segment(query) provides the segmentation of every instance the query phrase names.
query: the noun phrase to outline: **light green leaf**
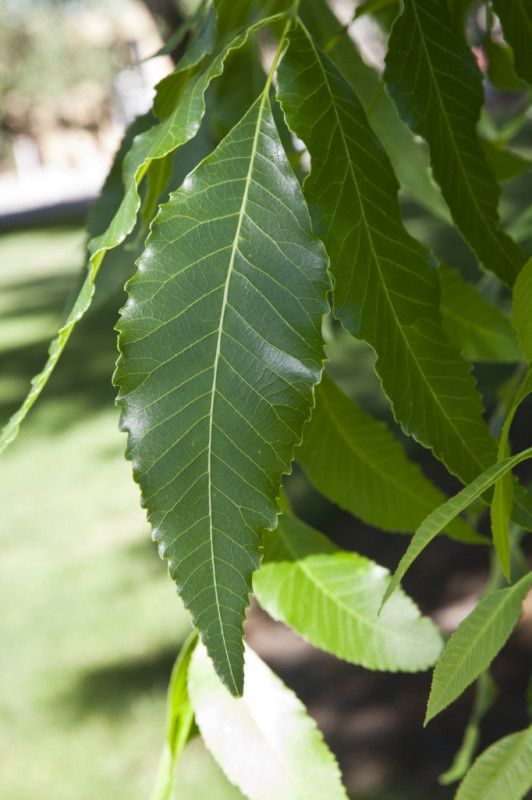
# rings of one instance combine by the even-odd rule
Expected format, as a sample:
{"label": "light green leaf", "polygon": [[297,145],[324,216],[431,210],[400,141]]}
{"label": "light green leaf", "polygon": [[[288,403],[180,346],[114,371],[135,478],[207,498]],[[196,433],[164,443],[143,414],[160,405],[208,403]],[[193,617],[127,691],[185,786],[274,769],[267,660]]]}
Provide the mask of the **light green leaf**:
{"label": "light green leaf", "polygon": [[493,0],[493,6],[501,22],[506,40],[512,47],[514,52],[516,72],[532,86],[532,0]]}
{"label": "light green leaf", "polygon": [[320,377],[323,355],[320,320],[327,309],[326,295],[329,287],[324,250],[311,233],[308,211],[278,137],[268,99],[269,81],[256,102],[220,145],[187,178],[158,214],[137,273],[127,286],[129,299],[119,324],[121,353],[116,372],[123,428],[129,431],[128,450],[162,557],[168,558],[170,571],[222,678],[234,693],[242,691],[243,659],[242,627],[253,571],[258,568],[261,530],[276,525],[276,502],[283,473],[289,472],[294,450],[313,403],[313,389]]}
{"label": "light green leaf", "polygon": [[526,359],[530,363],[532,363],[532,258],[530,258],[524,266],[515,283],[513,296],[512,322],[516,332]]}
{"label": "light green leaf", "polygon": [[404,11],[394,24],[386,60],[385,81],[401,115],[414,131],[426,139],[430,147],[432,170],[459,230],[484,266],[505,282],[512,285],[525,259],[522,251],[500,228],[498,213],[499,187],[485,159],[476,131],[476,127],[483,102],[482,78],[471,51],[454,28],[446,3],[441,0],[404,0]]}
{"label": "light green leaf", "polygon": [[306,0],[301,4],[300,13],[314,40],[333,60],[345,78],[353,87],[373,129],[383,144],[404,191],[432,213],[445,221],[450,220],[448,210],[430,174],[428,154],[423,144],[415,140],[407,125],[403,123],[377,72],[363,61],[355,43],[350,37],[345,28],[330,10],[326,0]]}
{"label": "light green leaf", "polygon": [[522,800],[532,787],[532,726],[522,731],[509,735],[498,741],[481,754],[462,782],[454,800]]}
{"label": "light green leaf", "polygon": [[498,690],[495,682],[487,670],[478,677],[476,688],[475,698],[471,715],[463,736],[462,743],[454,758],[450,767],[439,776],[439,782],[443,785],[448,785],[461,779],[470,768],[480,740],[480,723],[492,706],[497,696]]}
{"label": "light green leaf", "polygon": [[245,681],[243,697],[235,699],[221,683],[204,648],[200,644],[194,653],[189,672],[189,690],[198,726],[206,745],[228,778],[251,800],[347,800],[336,761],[326,745],[316,725],[300,701],[248,646],[245,653]]}
{"label": "light green leaf", "polygon": [[[225,60],[230,52],[243,45],[251,31],[280,17],[259,20],[253,28],[249,28],[224,45],[206,65],[189,79],[181,92],[170,93],[167,88],[173,85],[173,75],[168,76],[159,85],[154,104],[157,111],[168,113],[161,121],[136,137],[124,161],[124,179],[125,194],[111,222],[105,231],[91,241],[89,247],[91,255],[88,263],[86,277],[74,305],[50,346],[47,362],[41,372],[32,379],[30,391],[20,407],[8,421],[0,434],[0,452],[15,438],[22,422],[44,388],[69,339],[74,327],[90,306],[94,292],[94,284],[106,252],[120,245],[134,228],[140,206],[139,185],[155,160],[164,158],[187,142],[197,133],[205,112],[205,94],[211,82],[222,73]],[[167,99],[172,93],[174,104],[170,111]],[[205,34],[212,42],[212,32],[210,28]],[[183,67],[178,65],[178,72]]]}
{"label": "light green leaf", "polygon": [[339,550],[326,538],[296,518],[286,514],[281,517],[276,531],[265,534],[263,566],[254,577],[254,590],[261,605],[272,617],[289,625],[308,642],[345,660],[375,670],[412,672],[426,669],[435,663],[442,646],[440,634],[432,622],[421,615],[412,600],[401,592],[379,617],[379,606],[390,576],[388,570],[360,555]]}
{"label": "light green leaf", "polygon": [[351,88],[328,57],[318,50],[304,28],[300,25],[290,33],[290,43],[279,70],[278,92],[289,126],[308,145],[313,169],[302,187],[313,214],[314,230],[324,239],[335,281],[335,312],[351,333],[366,340],[378,354],[376,368],[397,419],[407,433],[433,450],[452,472],[468,482],[495,460],[495,445],[482,418],[482,406],[469,368],[447,340],[441,326],[439,311],[439,282],[428,251],[408,235],[402,223],[397,196],[397,182],[386,155],[369,127],[363,110]]}
{"label": "light green leaf", "polygon": [[[510,556],[509,525],[511,517],[513,498],[513,481],[511,473],[505,473],[495,484],[491,507],[491,519],[493,542],[501,565],[506,578],[510,581]],[[516,412],[519,406],[532,391],[532,368],[530,368],[524,378],[513,400],[501,430],[499,440],[497,457],[499,462],[510,455],[509,438],[510,428]]]}
{"label": "light green leaf", "polygon": [[459,492],[429,514],[418,528],[399,564],[388,586],[383,601],[383,605],[395,590],[411,565],[418,556],[425,548],[460,512],[464,510],[487,490],[502,476],[511,470],[520,463],[532,457],[532,447],[494,464],[482,473],[473,481]]}
{"label": "light green leaf", "polygon": [[461,624],[448,641],[435,667],[425,720],[425,724],[460,696],[463,692],[491,663],[508,639],[520,616],[523,602],[532,585],[532,573],[529,573],[514,585],[488,594],[481,599],[476,607]]}
{"label": "light green leaf", "polygon": [[[311,420],[306,427],[303,442],[295,456],[316,488],[336,504],[367,522],[388,531],[413,532],[428,513],[446,497],[426,478],[418,465],[408,459],[403,447],[385,424],[376,420],[362,410],[358,404],[347,396],[325,375],[316,392],[316,404]],[[446,532],[461,541],[484,541],[458,517]]]}
{"label": "light green leaf", "polygon": [[151,800],[171,800],[173,793],[175,771],[180,755],[188,740],[193,726],[194,714],[188,693],[188,674],[191,658],[197,643],[197,634],[194,630],[186,640],[173,667],[168,690],[167,705],[167,718],[166,739],[161,759],[157,781],[151,796]]}
{"label": "light green leaf", "polygon": [[476,288],[469,283],[454,269],[442,264],[439,269],[442,293],[440,305],[444,329],[449,339],[461,352],[464,357],[471,361],[495,361],[505,363],[513,363],[521,360],[521,353],[510,321],[504,314],[481,295]]}

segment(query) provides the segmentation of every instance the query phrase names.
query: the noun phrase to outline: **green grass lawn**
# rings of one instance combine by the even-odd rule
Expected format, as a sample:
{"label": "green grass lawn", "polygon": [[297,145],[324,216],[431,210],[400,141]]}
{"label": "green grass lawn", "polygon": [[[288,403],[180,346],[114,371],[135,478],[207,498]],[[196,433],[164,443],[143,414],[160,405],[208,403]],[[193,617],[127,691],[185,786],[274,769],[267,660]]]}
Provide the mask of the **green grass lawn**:
{"label": "green grass lawn", "polygon": [[[76,800],[149,798],[164,733],[165,691],[172,663],[188,630],[188,619],[153,545],[128,463],[124,459],[125,435],[120,433],[110,380],[115,354],[113,323],[120,298],[102,305],[77,331],[61,365],[18,437],[0,460],[1,509],[0,610],[0,795],[3,800]],[[46,355],[47,341],[60,319],[83,258],[83,236],[80,228],[61,227],[6,235],[0,238],[0,402],[2,422],[13,409]],[[180,768],[177,797],[183,800],[231,800],[242,796],[229,786],[197,740],[190,745]]]}

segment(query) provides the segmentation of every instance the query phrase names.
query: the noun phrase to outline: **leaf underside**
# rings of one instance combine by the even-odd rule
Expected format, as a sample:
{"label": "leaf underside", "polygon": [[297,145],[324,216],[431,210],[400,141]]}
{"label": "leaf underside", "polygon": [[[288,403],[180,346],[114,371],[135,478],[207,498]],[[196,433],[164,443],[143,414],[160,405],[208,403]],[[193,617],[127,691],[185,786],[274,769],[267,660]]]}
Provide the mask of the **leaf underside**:
{"label": "leaf underside", "polygon": [[430,148],[432,170],[459,230],[482,264],[509,285],[513,283],[525,259],[521,249],[500,228],[498,213],[499,187],[487,163],[477,135],[476,128],[483,102],[482,78],[471,51],[455,29],[445,2],[441,0],[404,0],[404,11],[394,24],[386,58],[385,81],[401,115],[414,132],[426,138]]}
{"label": "leaf underside", "polygon": [[311,234],[307,209],[280,142],[267,97],[263,94],[211,155],[191,173],[158,214],[135,278],[127,285],[129,299],[119,324],[121,353],[115,379],[119,387],[123,429],[129,430],[128,450],[161,554],[168,559],[170,572],[223,680],[234,693],[242,692],[243,660],[242,626],[253,572],[258,567],[261,529],[276,526],[276,503],[282,474],[289,471],[293,453],[313,401],[313,389],[320,376],[322,364],[321,318],[327,309],[326,296],[329,287],[324,250]]}
{"label": "leaf underside", "polygon": [[266,534],[264,561],[253,582],[254,590],[261,605],[275,619],[285,622],[310,643],[347,661],[375,670],[414,672],[426,669],[434,664],[441,650],[441,636],[432,622],[421,616],[414,603],[402,593],[393,598],[394,604],[386,607],[380,616],[377,612],[389,578],[387,570],[363,556],[338,549],[326,538],[293,516],[283,514],[276,531]]}

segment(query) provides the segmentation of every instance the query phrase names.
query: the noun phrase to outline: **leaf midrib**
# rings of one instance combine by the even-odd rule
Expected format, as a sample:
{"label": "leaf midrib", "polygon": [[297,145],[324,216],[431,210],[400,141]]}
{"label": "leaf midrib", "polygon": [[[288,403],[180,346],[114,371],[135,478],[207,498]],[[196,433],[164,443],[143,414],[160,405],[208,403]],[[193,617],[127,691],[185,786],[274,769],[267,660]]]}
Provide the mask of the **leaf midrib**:
{"label": "leaf midrib", "polygon": [[319,65],[330,98],[331,106],[334,110],[337,126],[340,133],[348,164],[349,169],[357,195],[363,223],[367,233],[374,261],[379,275],[382,288],[392,314],[405,345],[423,381],[429,390],[429,394],[433,397],[443,416],[448,421],[460,443],[472,457],[474,462],[479,466],[479,473],[484,469],[484,465],[479,459],[475,451],[471,449],[466,441],[456,428],[454,422],[445,411],[438,397],[434,392],[423,371],[420,366],[393,305],[381,269],[380,260],[374,247],[372,231],[368,223],[358,183],[352,164],[349,150],[332,91],[319,54],[312,39],[304,26],[303,28],[315,54],[316,60]]}

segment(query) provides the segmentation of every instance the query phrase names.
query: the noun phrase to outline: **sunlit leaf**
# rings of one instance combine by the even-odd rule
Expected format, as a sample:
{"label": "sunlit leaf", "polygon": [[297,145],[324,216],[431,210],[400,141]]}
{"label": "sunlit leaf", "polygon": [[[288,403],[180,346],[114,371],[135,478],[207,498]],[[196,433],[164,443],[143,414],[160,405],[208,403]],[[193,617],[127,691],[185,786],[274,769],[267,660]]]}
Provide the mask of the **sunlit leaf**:
{"label": "sunlit leaf", "polygon": [[463,692],[491,663],[508,639],[520,616],[523,601],[532,586],[532,573],[529,573],[514,585],[488,594],[481,599],[476,607],[461,624],[448,641],[435,667],[425,720],[425,724],[460,696]]}
{"label": "sunlit leaf", "polygon": [[220,681],[204,647],[200,645],[194,652],[189,673],[189,690],[198,726],[208,748],[229,779],[251,800],[294,800],[300,798],[307,800],[347,800],[336,761],[324,742],[321,733],[301,702],[250,648],[246,647],[244,695],[240,698],[234,698]]}
{"label": "sunlit leaf", "polygon": [[310,643],[347,661],[375,670],[412,672],[426,669],[435,663],[442,646],[440,634],[432,622],[421,615],[412,600],[402,593],[397,593],[379,616],[379,608],[389,577],[388,571],[374,562],[360,555],[340,550],[322,535],[293,516],[285,514],[280,519],[276,531],[265,534],[264,561],[253,582],[254,590],[261,605],[275,619],[285,622]]}
{"label": "sunlit leaf", "polygon": [[532,771],[530,767],[532,763],[532,726],[522,731],[509,735],[498,741],[481,754],[462,782],[454,800],[504,800],[522,800],[532,787]]}
{"label": "sunlit leaf", "polygon": [[454,28],[446,3],[441,0],[404,0],[404,11],[394,24],[387,53],[385,76],[388,88],[402,117],[414,131],[426,139],[430,147],[432,172],[442,191],[458,228],[483,265],[509,285],[513,283],[525,259],[521,250],[500,228],[498,213],[499,188],[481,149],[476,129],[483,100],[482,77],[469,48]]}
{"label": "sunlit leaf", "polygon": [[129,299],[119,324],[121,353],[116,375],[122,409],[122,427],[129,431],[128,450],[161,554],[169,560],[169,569],[222,678],[234,693],[242,691],[242,628],[253,571],[258,567],[261,530],[276,525],[276,499],[283,473],[289,472],[293,453],[313,403],[313,389],[320,376],[322,360],[321,318],[327,309],[326,296],[329,285],[323,248],[312,236],[307,208],[281,145],[269,106],[268,83],[256,102],[213,153],[196,168],[160,210],[135,277],[128,284]]}

